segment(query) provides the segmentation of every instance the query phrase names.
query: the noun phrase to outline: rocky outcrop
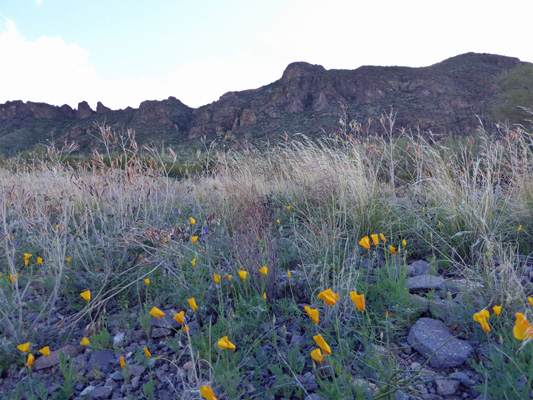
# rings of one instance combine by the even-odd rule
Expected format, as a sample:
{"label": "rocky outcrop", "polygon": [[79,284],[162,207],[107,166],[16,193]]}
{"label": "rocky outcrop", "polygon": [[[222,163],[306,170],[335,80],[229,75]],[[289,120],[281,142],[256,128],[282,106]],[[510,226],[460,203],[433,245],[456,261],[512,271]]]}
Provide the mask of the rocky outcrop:
{"label": "rocky outcrop", "polygon": [[[421,68],[364,66],[354,70],[326,70],[323,66],[300,62],[289,64],[279,80],[257,89],[225,93],[219,100],[194,110],[173,97],[160,101],[143,101],[137,109],[111,110],[99,102],[94,113],[86,101],[80,102],[76,111],[66,105],[58,107],[42,103],[11,101],[0,105],[0,149],[14,151],[54,134],[54,141],[69,136],[87,137],[87,141],[82,143],[82,149],[89,145],[89,136],[80,133],[95,130],[95,125],[105,123],[116,131],[135,130],[139,143],[163,139],[166,143],[197,139],[206,136],[209,140],[231,133],[231,137],[255,137],[264,138],[285,133],[300,132],[310,135],[335,132],[339,130],[339,116],[342,104],[345,108],[348,120],[365,121],[378,118],[392,107],[397,115],[396,125],[439,134],[462,134],[474,131],[481,121],[487,122],[497,94],[495,78],[503,72],[520,64],[519,59],[488,54],[469,53],[454,57],[434,65]],[[19,148],[13,148],[13,135],[20,137]],[[373,133],[381,132],[377,122]]]}

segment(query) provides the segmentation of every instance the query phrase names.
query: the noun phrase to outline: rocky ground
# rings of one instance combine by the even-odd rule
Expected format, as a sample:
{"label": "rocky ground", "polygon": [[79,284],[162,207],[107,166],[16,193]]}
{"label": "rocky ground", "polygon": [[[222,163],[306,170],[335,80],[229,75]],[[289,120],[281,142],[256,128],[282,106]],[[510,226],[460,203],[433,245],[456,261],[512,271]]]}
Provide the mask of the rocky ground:
{"label": "rocky ground", "polygon": [[[183,332],[180,326],[172,317],[180,309],[168,307],[163,309],[166,315],[163,319],[151,319],[148,339],[138,319],[140,305],[125,311],[111,306],[106,313],[110,347],[96,350],[79,344],[80,338],[89,334],[80,324],[70,335],[61,328],[62,313],[58,313],[56,319],[40,326],[43,336],[55,337],[55,343],[49,343],[51,349],[56,349],[48,356],[37,356],[31,373],[34,382],[40,381],[44,392],[59,395],[61,386],[65,386],[65,369],[60,366],[60,352],[69,357],[71,369],[73,399],[149,399],[150,382],[153,382],[153,399],[201,398],[198,389],[205,384],[210,384],[208,369],[192,350],[190,344],[201,328],[199,322],[191,320],[188,332]],[[416,307],[421,314],[432,316],[419,318],[396,343],[392,343],[389,347],[376,346],[371,350],[384,357],[392,357],[400,372],[396,378],[401,382],[409,382],[409,387],[392,390],[388,398],[397,400],[418,399],[431,400],[488,399],[474,388],[484,379],[465,363],[472,357],[483,358],[483,347],[456,334],[453,326],[461,300],[460,290],[462,283],[431,274],[431,267],[426,261],[417,261],[408,266],[408,284],[411,295],[411,306]],[[269,394],[269,390],[279,384],[280,378],[249,356],[241,364],[246,398],[282,398]],[[315,393],[319,387],[319,380],[331,378],[330,368],[325,362],[315,369],[310,360],[300,374],[287,372],[287,380],[300,388],[304,399],[317,400],[323,397]],[[28,369],[13,361],[7,375],[0,379],[0,397],[4,399],[27,398]],[[308,354],[307,344],[313,339],[292,320],[278,316],[275,321],[275,328],[282,344],[288,349],[300,348],[303,353]],[[350,373],[353,381],[338,383],[359,386],[370,398],[377,394],[379,389],[374,383],[359,377],[355,366]],[[226,398],[221,388],[214,385],[215,393],[221,398]],[[131,329],[126,329],[121,321],[132,320]],[[271,345],[265,343],[261,351],[268,355]],[[144,346],[150,350],[152,357],[147,359],[143,351]],[[124,357],[126,368],[120,368],[120,356]],[[436,296],[431,301],[425,295],[430,292]],[[305,304],[297,304],[302,311]],[[190,309],[185,317],[192,317]],[[60,333],[53,335],[53,329]]]}

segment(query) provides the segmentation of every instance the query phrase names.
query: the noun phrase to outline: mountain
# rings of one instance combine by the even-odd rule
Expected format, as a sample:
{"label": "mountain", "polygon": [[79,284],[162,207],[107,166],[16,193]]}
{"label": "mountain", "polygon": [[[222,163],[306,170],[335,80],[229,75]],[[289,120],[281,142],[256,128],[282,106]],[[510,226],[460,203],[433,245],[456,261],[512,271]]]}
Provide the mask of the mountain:
{"label": "mountain", "polygon": [[521,64],[520,59],[490,54],[466,53],[427,67],[421,68],[365,66],[352,70],[327,70],[321,66],[300,62],[290,63],[279,80],[257,89],[225,93],[219,100],[196,109],[187,106],[174,97],[159,101],[143,101],[137,109],[112,110],[99,103],[95,112],[86,102],[81,102],[76,110],[67,105],[59,107],[43,103],[12,101],[0,105],[0,152],[9,154],[31,149],[38,144],[62,143],[65,139],[79,142],[82,150],[88,150],[97,143],[98,124],[106,124],[119,133],[134,128],[138,143],[159,142],[194,150],[200,143],[198,139],[205,136],[208,141],[218,137],[244,138],[253,140],[277,137],[282,134],[298,132],[311,135],[338,131],[341,104],[345,106],[349,120],[355,119],[364,123],[370,118],[375,119],[392,107],[397,113],[397,125],[414,129],[429,130],[437,134],[462,134],[471,132],[479,126],[479,120],[488,121],[498,90],[494,82],[498,75]]}

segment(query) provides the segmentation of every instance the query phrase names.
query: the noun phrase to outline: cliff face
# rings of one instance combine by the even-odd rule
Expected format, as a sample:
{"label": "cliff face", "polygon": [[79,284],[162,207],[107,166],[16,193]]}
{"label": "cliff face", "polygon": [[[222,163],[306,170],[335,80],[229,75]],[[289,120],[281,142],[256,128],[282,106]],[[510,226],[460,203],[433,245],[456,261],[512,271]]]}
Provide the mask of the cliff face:
{"label": "cliff face", "polygon": [[52,139],[57,143],[65,138],[79,141],[84,149],[91,144],[92,136],[98,123],[105,123],[120,132],[130,128],[135,130],[137,139],[141,143],[159,140],[168,143],[182,143],[205,136],[209,138],[226,135],[267,138],[274,134],[298,132],[309,134],[337,131],[341,104],[345,105],[350,119],[365,121],[369,118],[376,118],[392,107],[397,111],[398,125],[445,134],[461,134],[474,130],[479,124],[478,117],[484,120],[490,111],[497,93],[494,80],[497,75],[520,64],[519,59],[495,55],[467,53],[428,67],[421,68],[364,66],[354,70],[327,70],[321,66],[300,62],[290,64],[279,80],[257,89],[226,93],[217,101],[196,109],[188,107],[174,97],[161,101],[144,101],[139,108],[113,111],[99,103],[95,113],[86,102],[79,103],[77,111],[66,105],[57,107],[42,103],[12,101],[0,105],[0,151],[7,152],[28,149],[37,143],[48,144]]}

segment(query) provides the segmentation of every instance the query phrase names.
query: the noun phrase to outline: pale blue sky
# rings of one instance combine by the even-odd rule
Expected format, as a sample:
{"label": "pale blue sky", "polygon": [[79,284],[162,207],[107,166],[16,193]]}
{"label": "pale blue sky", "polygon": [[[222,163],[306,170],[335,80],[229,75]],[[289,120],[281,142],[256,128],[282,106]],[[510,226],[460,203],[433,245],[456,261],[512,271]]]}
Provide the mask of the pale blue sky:
{"label": "pale blue sky", "polygon": [[492,1],[464,0],[433,1],[427,0],[271,0],[267,1],[177,0],[128,1],[118,0],[0,0],[0,102],[19,99],[77,106],[78,101],[87,100],[94,109],[98,100],[113,108],[136,107],[144,99],[162,99],[172,95],[195,107],[217,100],[224,92],[260,87],[279,78],[287,64],[294,61],[306,61],[330,68],[354,69],[362,65],[391,65],[424,66],[467,51],[486,52],[516,57],[533,62],[530,25],[522,16],[533,15],[533,0]]}

